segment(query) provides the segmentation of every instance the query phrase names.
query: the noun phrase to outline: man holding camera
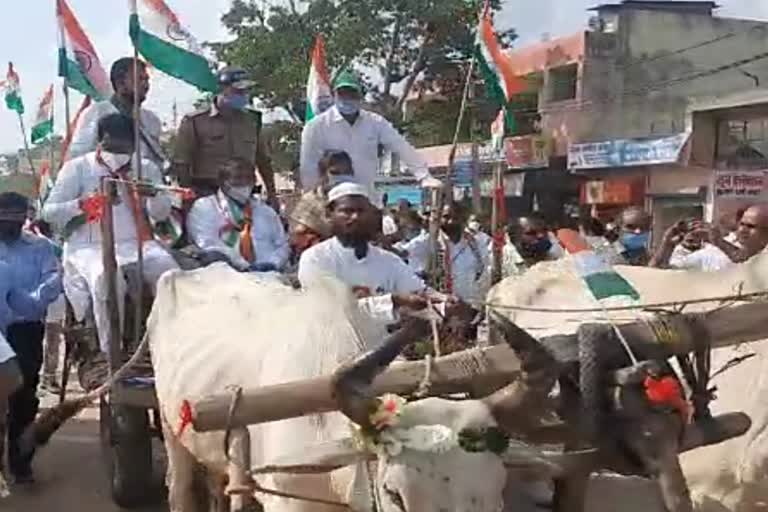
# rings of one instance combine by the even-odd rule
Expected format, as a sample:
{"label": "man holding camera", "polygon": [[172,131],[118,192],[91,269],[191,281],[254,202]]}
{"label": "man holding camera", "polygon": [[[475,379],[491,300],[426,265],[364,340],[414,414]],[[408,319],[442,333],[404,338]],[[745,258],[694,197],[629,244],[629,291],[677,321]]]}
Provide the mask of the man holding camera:
{"label": "man holding camera", "polygon": [[[680,222],[674,225],[666,232],[661,246],[649,265],[655,267],[668,267],[688,270],[717,271],[736,263],[744,262],[763,251],[768,245],[768,204],[759,204],[748,208],[741,217],[732,241],[728,241],[718,226],[707,227],[697,222]],[[673,259],[675,249],[679,245],[687,246],[689,250],[701,245],[700,249],[693,251],[688,254],[679,254]]]}

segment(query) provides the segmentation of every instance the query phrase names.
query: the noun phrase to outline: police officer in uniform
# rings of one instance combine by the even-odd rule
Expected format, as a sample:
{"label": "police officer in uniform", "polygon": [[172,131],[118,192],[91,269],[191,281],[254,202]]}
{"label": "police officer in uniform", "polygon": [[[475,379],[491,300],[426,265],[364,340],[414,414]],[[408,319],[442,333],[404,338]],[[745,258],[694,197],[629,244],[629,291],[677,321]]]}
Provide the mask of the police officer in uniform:
{"label": "police officer in uniform", "polygon": [[242,159],[252,163],[258,169],[266,190],[270,203],[273,207],[277,205],[273,170],[260,136],[261,120],[259,112],[249,109],[251,96],[249,90],[253,85],[243,69],[228,67],[218,73],[220,92],[212,101],[211,106],[187,116],[183,119],[178,131],[171,171],[171,175],[177,178],[182,186],[192,188],[200,196],[212,194],[217,191],[219,170],[228,161]]}

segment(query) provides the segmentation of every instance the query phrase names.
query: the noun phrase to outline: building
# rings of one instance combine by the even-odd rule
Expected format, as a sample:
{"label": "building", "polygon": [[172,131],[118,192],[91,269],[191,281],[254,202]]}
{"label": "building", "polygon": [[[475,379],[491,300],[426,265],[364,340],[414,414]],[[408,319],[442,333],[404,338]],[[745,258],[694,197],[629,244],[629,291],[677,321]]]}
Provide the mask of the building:
{"label": "building", "polygon": [[537,102],[541,136],[551,140],[550,170],[580,178],[580,203],[609,218],[626,205],[643,205],[654,211],[656,233],[681,217],[711,217],[717,209],[713,207],[715,170],[727,165],[730,170],[768,168],[763,156],[768,149],[763,133],[768,127],[768,112],[764,98],[768,93],[768,22],[716,17],[717,4],[710,2],[624,0],[620,3],[596,6],[587,30],[509,52],[519,74],[529,77]]}

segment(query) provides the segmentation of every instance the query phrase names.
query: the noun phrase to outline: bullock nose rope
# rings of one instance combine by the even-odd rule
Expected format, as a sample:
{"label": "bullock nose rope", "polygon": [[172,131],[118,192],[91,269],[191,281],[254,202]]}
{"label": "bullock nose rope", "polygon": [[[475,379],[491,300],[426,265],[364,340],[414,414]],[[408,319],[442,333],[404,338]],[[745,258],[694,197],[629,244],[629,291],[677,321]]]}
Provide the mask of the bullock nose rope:
{"label": "bullock nose rope", "polygon": [[[414,397],[421,398],[428,396],[432,385],[431,378],[431,372],[433,361],[433,357],[431,354],[427,354],[424,360],[425,362],[425,375],[416,392],[414,393]],[[434,357],[437,358],[441,357],[441,353],[440,338],[437,319],[433,316],[430,319],[430,323],[432,335]],[[431,300],[427,298],[427,309],[436,313],[438,312],[434,307]]]}
{"label": "bullock nose rope", "polygon": [[224,452],[228,462],[231,462],[230,450],[231,440],[232,426],[235,414],[242,398],[243,390],[241,386],[231,386],[227,388],[232,392],[232,397],[227,417],[224,440]]}

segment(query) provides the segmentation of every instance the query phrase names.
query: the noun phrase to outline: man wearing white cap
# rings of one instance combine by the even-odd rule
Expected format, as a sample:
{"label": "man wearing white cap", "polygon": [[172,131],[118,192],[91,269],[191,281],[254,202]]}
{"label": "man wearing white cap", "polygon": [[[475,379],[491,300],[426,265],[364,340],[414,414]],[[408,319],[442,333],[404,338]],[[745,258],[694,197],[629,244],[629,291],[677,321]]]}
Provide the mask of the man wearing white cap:
{"label": "man wearing white cap", "polygon": [[427,163],[404,137],[393,127],[391,123],[379,115],[361,108],[364,95],[363,87],[358,77],[350,71],[342,71],[334,82],[335,105],[313,119],[306,124],[302,133],[300,170],[302,186],[305,191],[317,186],[320,180],[318,169],[318,163],[327,151],[344,151],[350,155],[354,172],[354,181],[366,187],[371,201],[378,207],[383,206],[381,196],[375,193],[374,185],[378,170],[379,154],[379,145],[397,154],[412,174],[421,180],[422,187],[440,187],[441,183],[429,174]]}
{"label": "man wearing white cap", "polygon": [[328,211],[333,237],[308,249],[302,254],[297,275],[302,286],[309,287],[324,276],[332,276],[349,286],[360,300],[360,306],[375,318],[390,324],[396,320],[395,313],[400,307],[418,311],[428,306],[424,293],[426,286],[399,257],[370,244],[372,207],[367,186],[353,183],[342,183],[328,193]]}

